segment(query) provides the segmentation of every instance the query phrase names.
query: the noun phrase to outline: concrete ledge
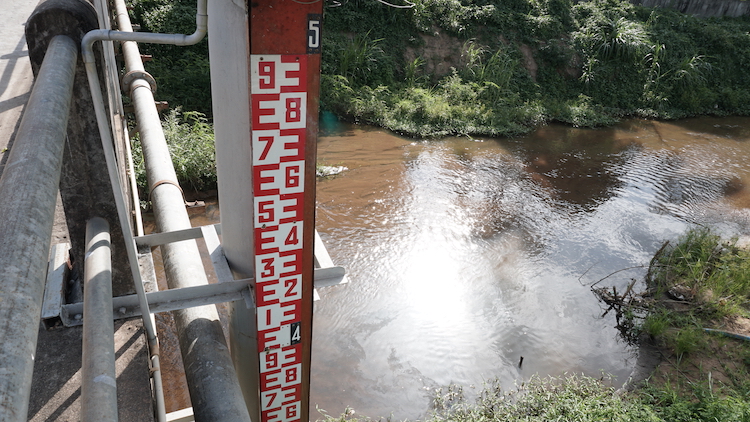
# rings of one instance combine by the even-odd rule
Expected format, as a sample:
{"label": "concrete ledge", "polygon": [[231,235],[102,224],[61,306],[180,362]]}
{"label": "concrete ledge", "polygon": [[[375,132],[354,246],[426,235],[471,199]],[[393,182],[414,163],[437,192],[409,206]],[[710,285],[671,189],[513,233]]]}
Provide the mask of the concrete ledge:
{"label": "concrete ledge", "polygon": [[[37,422],[72,421],[80,420],[81,392],[81,381],[82,327],[55,330],[40,329],[32,385],[32,394],[29,407],[29,421]],[[148,365],[147,347],[143,328],[140,319],[115,322],[115,340],[117,387],[119,420],[131,422],[154,422]]]}

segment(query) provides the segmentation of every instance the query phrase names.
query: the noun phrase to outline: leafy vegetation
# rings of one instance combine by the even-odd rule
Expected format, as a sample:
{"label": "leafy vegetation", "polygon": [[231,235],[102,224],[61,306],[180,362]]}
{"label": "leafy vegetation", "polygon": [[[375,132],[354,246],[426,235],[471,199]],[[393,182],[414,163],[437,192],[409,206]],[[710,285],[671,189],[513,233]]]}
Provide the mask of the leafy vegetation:
{"label": "leafy vegetation", "polygon": [[748,306],[750,302],[750,251],[737,247],[735,242],[726,242],[706,228],[697,228],[689,231],[674,243],[667,242],[652,259],[646,279],[646,292],[638,293],[630,289],[621,296],[613,289],[610,293],[596,292],[608,303],[625,304],[619,312],[620,325],[633,330],[626,338],[640,338],[641,342],[654,343],[663,361],[656,369],[644,387],[637,392],[638,398],[653,406],[656,413],[665,420],[730,421],[750,421],[750,376],[750,343],[727,336],[739,331],[750,329]]}
{"label": "leafy vegetation", "polygon": [[[722,242],[721,238],[706,229],[696,229],[688,232],[674,245],[668,244],[652,261],[648,282],[653,294],[659,296],[664,295],[678,297],[690,304],[690,308],[686,312],[697,322],[706,323],[732,315],[749,316],[747,306],[750,302],[750,254],[747,250],[738,248],[731,242]],[[680,325],[679,316],[681,312],[671,312],[664,316],[668,318],[667,325]]]}
{"label": "leafy vegetation", "polygon": [[[163,120],[162,125],[172,160],[180,185],[184,188],[199,191],[214,189],[216,185],[216,167],[213,128],[202,113],[195,111],[182,112],[180,108],[170,110]],[[145,198],[147,183],[142,151],[142,146],[137,135],[133,142],[133,156],[138,186],[142,191],[139,196]]]}
{"label": "leafy vegetation", "polygon": [[[412,9],[393,8],[372,0],[350,0],[327,4],[324,17],[321,105],[339,117],[382,126],[409,136],[428,137],[456,134],[503,136],[524,133],[545,122],[558,121],[578,126],[606,126],[625,116],[673,119],[701,114],[721,115],[750,113],[750,18],[699,19],[667,9],[651,9],[635,6],[624,0],[595,0],[575,3],[570,0],[415,0]],[[159,84],[158,98],[189,111],[200,111],[211,118],[207,42],[191,47],[144,45],[141,49],[155,58],[146,65]],[[166,32],[192,32],[194,28],[194,0],[132,0],[134,19],[144,30]]]}
{"label": "leafy vegetation", "polygon": [[[413,9],[395,9],[373,0],[350,0],[325,4],[321,86],[321,109],[344,119],[381,126],[405,135],[422,138],[455,135],[515,136],[551,121],[589,127],[609,125],[626,116],[670,119],[698,115],[750,115],[750,18],[699,19],[670,10],[637,7],[624,0],[595,0],[577,3],[570,0],[415,0]],[[207,44],[205,40],[194,46],[141,45],[142,53],[154,56],[145,66],[158,82],[156,97],[188,112],[199,111],[211,122],[211,103]],[[131,0],[133,21],[146,31],[192,33],[195,23],[195,0]]]}
{"label": "leafy vegetation", "polygon": [[[553,120],[580,126],[605,126],[624,116],[676,118],[700,114],[748,114],[748,61],[750,19],[699,19],[666,9],[646,9],[621,0],[598,0],[576,3],[564,0],[516,0],[500,2],[460,0],[416,0],[412,10],[394,9],[369,0],[352,0],[326,10],[325,23],[322,106],[345,118],[382,126],[410,136],[425,137],[452,134],[516,135]],[[368,57],[365,74],[359,76],[347,71],[353,49]],[[433,57],[436,42],[465,46],[457,49],[448,57]],[[435,61],[450,61],[453,67],[442,74],[433,66]]]}

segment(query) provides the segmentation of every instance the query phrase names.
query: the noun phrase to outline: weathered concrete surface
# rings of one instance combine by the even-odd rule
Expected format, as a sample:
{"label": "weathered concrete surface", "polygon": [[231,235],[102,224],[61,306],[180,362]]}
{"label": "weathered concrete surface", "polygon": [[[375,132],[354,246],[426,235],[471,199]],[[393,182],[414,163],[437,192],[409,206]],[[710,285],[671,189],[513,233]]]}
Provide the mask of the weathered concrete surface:
{"label": "weathered concrete surface", "polygon": [[683,13],[700,17],[719,17],[723,16],[732,17],[737,17],[747,15],[750,11],[750,2],[743,0],[631,0],[631,3],[648,7],[654,7],[671,8]]}
{"label": "weathered concrete surface", "polygon": [[[28,415],[30,421],[79,421],[80,399],[80,377],[82,342],[81,327],[48,331],[40,328],[34,369],[32,390]],[[4,166],[33,83],[33,78],[24,33],[25,22],[37,5],[37,0],[1,0],[0,5],[0,61],[0,176]],[[116,335],[118,401],[120,421],[152,422],[147,355],[141,320],[133,320],[115,325]],[[52,238],[52,244],[67,242],[67,230],[61,202],[59,198]]]}
{"label": "weathered concrete surface", "polygon": [[33,81],[24,34],[24,23],[37,4],[33,1],[6,0],[0,8],[0,35],[0,176],[2,173],[8,156],[8,152],[13,141],[25,105],[28,99]]}
{"label": "weathered concrete surface", "polygon": [[[39,344],[34,371],[33,386],[28,415],[30,421],[36,422],[55,421],[80,421],[81,389],[81,363],[82,343],[81,339],[82,327],[77,327],[53,331],[39,330]],[[153,421],[151,401],[149,390],[149,378],[146,345],[142,325],[139,320],[115,323],[115,346],[119,421],[148,422]]]}

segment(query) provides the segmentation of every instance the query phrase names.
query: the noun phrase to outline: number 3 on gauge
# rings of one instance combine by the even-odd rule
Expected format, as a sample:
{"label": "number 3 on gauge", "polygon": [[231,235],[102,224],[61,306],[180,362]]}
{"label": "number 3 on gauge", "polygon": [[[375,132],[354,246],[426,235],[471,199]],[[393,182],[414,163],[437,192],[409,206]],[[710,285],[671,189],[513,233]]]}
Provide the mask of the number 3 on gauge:
{"label": "number 3 on gauge", "polygon": [[307,44],[307,54],[315,54],[320,53],[321,43],[321,20],[322,16],[319,14],[308,14],[308,26],[307,31],[308,37]]}

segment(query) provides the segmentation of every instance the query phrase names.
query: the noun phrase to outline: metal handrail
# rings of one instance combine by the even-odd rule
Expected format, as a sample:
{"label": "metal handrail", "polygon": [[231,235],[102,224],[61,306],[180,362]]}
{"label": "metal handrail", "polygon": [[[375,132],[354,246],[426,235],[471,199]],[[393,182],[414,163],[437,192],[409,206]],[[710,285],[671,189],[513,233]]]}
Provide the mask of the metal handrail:
{"label": "metal handrail", "polygon": [[81,397],[81,422],[118,422],[114,334],[114,325],[112,315],[112,274],[111,243],[108,222],[100,217],[95,217],[88,221],[86,229],[86,251],[84,267],[84,301],[83,305],[86,318],[83,322],[83,335]]}
{"label": "metal handrail", "polygon": [[57,195],[77,58],[77,43],[67,36],[55,36],[50,42],[25,110],[14,144],[0,182],[0,269],[0,295],[0,395],[0,420],[26,422],[31,390],[33,366],[39,327]]}

